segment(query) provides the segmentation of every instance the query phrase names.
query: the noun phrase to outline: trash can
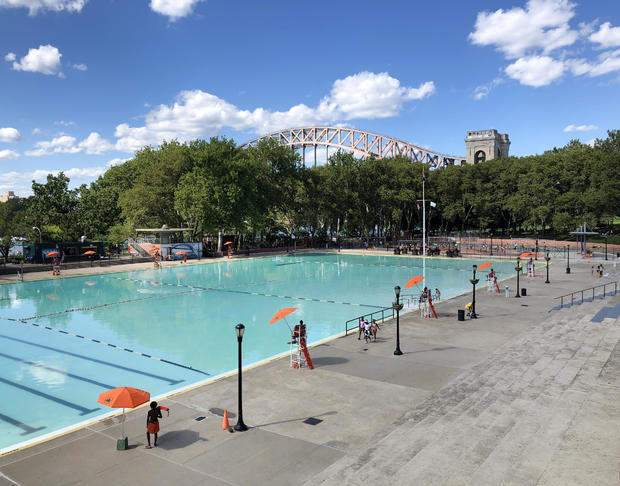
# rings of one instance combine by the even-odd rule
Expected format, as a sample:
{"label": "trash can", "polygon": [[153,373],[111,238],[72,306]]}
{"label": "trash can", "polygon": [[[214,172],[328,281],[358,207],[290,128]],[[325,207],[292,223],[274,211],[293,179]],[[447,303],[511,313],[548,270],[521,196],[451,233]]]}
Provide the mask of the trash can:
{"label": "trash can", "polygon": [[527,293],[526,288],[521,288],[521,296],[524,297],[528,294]]}
{"label": "trash can", "polygon": [[458,309],[458,321],[465,321],[465,310],[463,309]]}
{"label": "trash can", "polygon": [[117,450],[127,450],[128,448],[128,438],[126,437],[122,438],[117,440]]}

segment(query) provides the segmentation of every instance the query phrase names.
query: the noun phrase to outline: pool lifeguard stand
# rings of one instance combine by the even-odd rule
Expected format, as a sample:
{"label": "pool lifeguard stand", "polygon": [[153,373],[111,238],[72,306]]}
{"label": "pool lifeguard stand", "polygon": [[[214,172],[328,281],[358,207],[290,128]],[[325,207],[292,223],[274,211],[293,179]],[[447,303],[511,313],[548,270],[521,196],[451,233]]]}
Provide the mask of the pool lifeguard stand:
{"label": "pool lifeguard stand", "polygon": [[301,320],[300,323],[294,327],[291,337],[290,346],[290,359],[291,367],[298,369],[302,367],[306,366],[310,369],[314,368],[312,361],[307,348],[307,327]]}

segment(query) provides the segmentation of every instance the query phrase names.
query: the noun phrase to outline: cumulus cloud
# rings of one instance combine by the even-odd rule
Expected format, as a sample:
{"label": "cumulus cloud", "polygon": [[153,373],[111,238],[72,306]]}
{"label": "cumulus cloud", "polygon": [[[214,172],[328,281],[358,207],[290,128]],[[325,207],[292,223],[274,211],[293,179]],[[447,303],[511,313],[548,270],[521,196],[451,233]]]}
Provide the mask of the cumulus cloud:
{"label": "cumulus cloud", "polygon": [[199,90],[184,91],[179,94],[172,105],[160,105],[146,114],[144,126],[132,127],[126,123],[118,125],[115,132],[117,138],[116,149],[123,151],[134,151],[146,145],[158,145],[164,140],[176,139],[185,140],[218,135],[224,127],[244,131],[249,130],[260,134],[285,128],[326,123],[334,124],[361,118],[369,119],[390,117],[398,114],[405,102],[422,99],[430,96],[436,91],[433,81],[424,82],[417,87],[401,86],[400,81],[384,73],[363,72],[335,81],[329,94],[314,107],[299,103],[285,111],[271,111],[260,107],[252,111],[240,109],[234,105],[212,94]]}
{"label": "cumulus cloud", "polygon": [[26,56],[22,57],[21,62],[13,62],[13,70],[23,71],[36,72],[48,75],[62,75],[61,70],[61,60],[62,55],[57,48],[48,44],[49,45],[42,45],[38,48],[31,48]]}
{"label": "cumulus cloud", "polygon": [[0,142],[6,142],[13,143],[18,142],[21,138],[21,134],[17,129],[10,127],[0,128]]}
{"label": "cumulus cloud", "polygon": [[15,53],[11,52],[10,52],[5,55],[4,59],[9,62],[15,61],[16,57]]}
{"label": "cumulus cloud", "polygon": [[590,42],[598,43],[600,48],[605,48],[616,47],[620,46],[620,27],[611,27],[611,22],[607,22],[602,24],[597,32],[592,33],[589,37]]}
{"label": "cumulus cloud", "polygon": [[106,167],[109,168],[115,166],[120,165],[124,163],[129,160],[131,159],[127,158],[115,158],[113,159],[112,159],[106,163]]}
{"label": "cumulus cloud", "polygon": [[73,64],[72,68],[81,71],[85,71],[89,68],[86,67],[88,66],[84,64]]}
{"label": "cumulus cloud", "polygon": [[151,0],[150,7],[153,11],[166,16],[172,21],[173,21],[191,14],[195,5],[204,0]]}
{"label": "cumulus cloud", "polygon": [[[19,196],[28,196],[32,194],[31,186],[33,180],[40,183],[45,183],[48,174],[58,175],[61,170],[49,170],[41,169],[39,170],[23,172],[13,171],[0,173],[0,192],[12,190]],[[103,166],[94,166],[96,167],[76,168],[71,168],[62,170],[66,176],[71,179],[70,186],[73,188],[92,181],[106,172],[107,167]]]}
{"label": "cumulus cloud", "polygon": [[18,158],[20,154],[12,150],[7,150],[0,150],[0,160],[13,160]]}
{"label": "cumulus cloud", "polygon": [[92,132],[87,138],[79,142],[75,137],[67,135],[61,135],[52,139],[51,141],[40,141],[35,144],[36,149],[24,152],[26,155],[36,157],[50,155],[56,153],[64,153],[73,154],[77,153],[94,154],[100,154],[107,151],[113,150],[114,146],[108,141],[104,139],[96,132]]}
{"label": "cumulus cloud", "polygon": [[572,45],[578,39],[578,32],[570,28],[569,21],[575,14],[574,10],[575,4],[567,0],[529,0],[524,8],[516,7],[509,10],[500,9],[493,12],[482,12],[478,13],[473,32],[468,36],[475,45],[488,46],[494,46],[509,59],[518,58],[541,48],[544,53],[548,53],[558,48]]}
{"label": "cumulus cloud", "polygon": [[556,79],[562,76],[565,68],[563,63],[555,60],[548,56],[532,56],[521,58],[506,67],[505,71],[508,76],[519,81],[522,84],[535,87],[546,86]]}
{"label": "cumulus cloud", "polygon": [[80,12],[88,0],[0,0],[0,8],[27,8],[29,11],[29,15],[35,15],[40,11],[44,11],[46,10],[59,12],[63,11],[74,12]]}
{"label": "cumulus cloud", "polygon": [[575,125],[571,124],[567,126],[566,126],[563,131],[566,132],[576,132],[574,131],[581,132],[597,130],[599,127],[595,125]]}

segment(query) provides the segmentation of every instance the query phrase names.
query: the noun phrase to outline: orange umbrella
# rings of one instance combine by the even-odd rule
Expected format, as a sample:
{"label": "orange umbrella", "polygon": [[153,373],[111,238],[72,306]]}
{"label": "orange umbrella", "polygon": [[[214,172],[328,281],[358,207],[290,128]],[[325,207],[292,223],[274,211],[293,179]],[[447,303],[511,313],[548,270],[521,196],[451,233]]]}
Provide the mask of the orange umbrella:
{"label": "orange umbrella", "polygon": [[518,258],[525,258],[531,256],[531,252],[524,252],[518,256],[520,257]]}
{"label": "orange umbrella", "polygon": [[53,251],[53,252],[48,253],[44,256],[48,257],[51,257],[58,256],[60,253],[57,251]]}
{"label": "orange umbrella", "polygon": [[405,288],[409,288],[418,284],[424,280],[424,277],[422,276],[416,276],[412,278],[406,283]]}
{"label": "orange umbrella", "polygon": [[[97,401],[111,408],[123,408],[123,414],[124,416],[124,408],[134,408],[149,401],[150,397],[149,392],[131,387],[119,387],[100,394]],[[124,438],[124,417],[123,417],[121,432],[122,438]]]}
{"label": "orange umbrella", "polygon": [[91,250],[88,250],[90,251],[86,251],[86,252],[82,254],[85,255],[92,255],[96,254],[96,252]]}
{"label": "orange umbrella", "polygon": [[175,253],[178,255],[186,255],[186,252],[182,250],[178,251]]}
{"label": "orange umbrella", "polygon": [[491,266],[493,264],[489,262],[487,262],[482,264],[478,267],[478,270],[483,270]]}
{"label": "orange umbrella", "polygon": [[224,245],[224,246],[229,245],[234,243],[231,241],[227,241],[229,242],[225,242]]}
{"label": "orange umbrella", "polygon": [[159,248],[158,247],[154,247],[149,250],[150,253],[154,253],[159,251]]}
{"label": "orange umbrella", "polygon": [[283,318],[295,311],[298,308],[294,307],[290,307],[292,308],[285,308],[281,309],[274,315],[269,323],[270,325]]}

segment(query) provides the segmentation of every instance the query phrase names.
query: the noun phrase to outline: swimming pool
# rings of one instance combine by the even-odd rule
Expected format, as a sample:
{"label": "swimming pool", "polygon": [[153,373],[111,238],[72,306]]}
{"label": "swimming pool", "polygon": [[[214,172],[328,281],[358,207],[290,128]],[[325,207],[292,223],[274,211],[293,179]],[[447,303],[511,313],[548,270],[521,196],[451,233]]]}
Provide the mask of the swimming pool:
{"label": "swimming pool", "polygon": [[[109,409],[97,403],[97,396],[108,388],[131,386],[147,390],[155,397],[236,369],[237,347],[234,326],[241,321],[246,327],[244,338],[244,364],[256,363],[288,350],[289,332],[285,322],[267,325],[274,313],[283,306],[299,308],[287,319],[291,325],[301,319],[308,324],[309,342],[315,342],[343,332],[346,320],[392,305],[395,284],[403,287],[412,276],[425,275],[423,285],[440,288],[444,299],[470,289],[472,261],[455,259],[430,259],[371,254],[361,255],[324,253],[236,260],[196,265],[177,265],[167,268],[0,285],[0,393],[3,398],[0,410],[0,452],[6,452],[17,445],[109,413]],[[512,262],[495,262],[494,268],[502,277],[512,273]]]}

